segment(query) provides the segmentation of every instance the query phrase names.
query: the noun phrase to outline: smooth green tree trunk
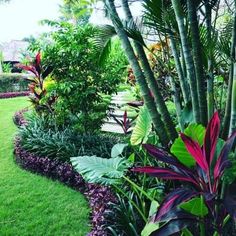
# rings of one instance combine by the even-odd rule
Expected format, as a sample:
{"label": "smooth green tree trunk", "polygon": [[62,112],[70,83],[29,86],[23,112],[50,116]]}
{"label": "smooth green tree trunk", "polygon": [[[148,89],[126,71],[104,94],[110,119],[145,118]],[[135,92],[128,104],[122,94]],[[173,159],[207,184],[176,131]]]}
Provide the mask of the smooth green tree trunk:
{"label": "smooth green tree trunk", "polygon": [[143,98],[152,119],[153,123],[161,142],[164,146],[168,145],[170,140],[166,131],[165,126],[157,109],[155,102],[152,97],[147,83],[145,79],[144,75],[137,59],[131,44],[127,36],[117,12],[115,7],[114,0],[109,0],[107,1],[109,9],[111,12],[111,19],[113,23],[115,29],[120,39],[125,52],[128,58],[130,64],[133,69],[142,93]]}
{"label": "smooth green tree trunk", "polygon": [[180,37],[183,50],[183,54],[186,66],[187,76],[190,86],[190,91],[192,102],[193,113],[195,122],[200,123],[200,118],[199,103],[198,98],[196,78],[195,74],[195,70],[190,48],[187,36],[187,32],[184,23],[184,14],[179,0],[171,0],[174,10],[179,30]]}
{"label": "smooth green tree trunk", "polygon": [[[162,95],[156,79],[148,61],[146,54],[142,45],[136,41],[134,41],[134,46],[137,54],[142,66],[144,73],[145,76],[150,87],[151,92],[152,92],[159,111],[163,120],[169,135],[170,138],[173,142],[178,136],[178,135],[173,122]],[[134,23],[134,20],[129,7],[128,2],[127,0],[122,0],[122,6],[125,13],[126,19],[129,22],[133,21]]]}
{"label": "smooth green tree trunk", "polygon": [[[227,139],[229,132],[230,128],[230,124],[232,104],[232,100],[233,94],[232,96],[233,89],[234,71],[234,62],[232,61],[230,66],[230,70],[228,84],[227,96],[225,112],[223,122],[223,126],[222,137],[225,139]],[[231,53],[231,57],[234,58],[236,57],[235,53],[236,43],[236,11],[234,17],[234,22],[232,34]]]}
{"label": "smooth green tree trunk", "polygon": [[183,123],[181,114],[182,114],[181,104],[179,92],[176,86],[176,85],[175,81],[173,77],[170,77],[171,88],[172,88],[173,93],[172,97],[173,95],[173,100],[175,105],[176,113],[179,125],[181,132],[184,132],[184,123]]}
{"label": "smooth green tree trunk", "polygon": [[[213,60],[214,56],[213,55],[213,51],[211,50],[208,56],[208,64],[207,87],[207,100],[208,116],[208,120],[210,120],[213,115],[214,111],[214,75]],[[205,4],[206,19],[207,37],[208,42],[211,42],[212,38],[212,12],[209,0],[207,0]]]}
{"label": "smooth green tree trunk", "polygon": [[229,135],[234,134],[232,133],[236,131],[236,63],[234,63],[234,73],[232,86],[232,90],[231,105],[231,111],[230,124],[230,128]]}
{"label": "smooth green tree trunk", "polygon": [[188,14],[189,26],[190,24],[191,37],[193,53],[193,59],[195,68],[195,72],[197,84],[197,90],[199,106],[200,114],[200,120],[203,125],[206,125],[208,121],[207,114],[207,103],[205,85],[205,76],[203,67],[202,56],[202,48],[200,40],[199,28],[197,16],[197,10],[196,1],[188,0],[187,1]]}
{"label": "smooth green tree trunk", "polygon": [[184,75],[183,69],[181,63],[179,54],[177,48],[175,40],[173,35],[171,34],[169,35],[170,39],[170,44],[172,52],[175,62],[176,71],[177,71],[180,83],[181,90],[182,92],[185,105],[191,100],[189,94],[189,86],[185,76]]}

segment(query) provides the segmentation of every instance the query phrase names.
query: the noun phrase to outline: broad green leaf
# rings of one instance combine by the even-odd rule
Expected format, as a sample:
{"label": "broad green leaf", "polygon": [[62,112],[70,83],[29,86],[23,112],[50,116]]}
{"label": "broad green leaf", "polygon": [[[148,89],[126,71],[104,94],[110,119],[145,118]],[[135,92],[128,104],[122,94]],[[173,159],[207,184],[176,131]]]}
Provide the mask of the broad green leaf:
{"label": "broad green leaf", "polygon": [[[186,148],[184,143],[180,137],[178,137],[174,142],[170,149],[171,153],[175,155],[178,159],[180,162],[189,167],[191,167],[195,165],[195,161],[194,159],[189,153]],[[190,137],[194,140],[199,143],[199,144],[201,147],[204,141],[205,132],[205,128],[201,125],[197,124],[191,124],[185,129],[184,133]]]}
{"label": "broad green leaf", "polygon": [[186,124],[190,123],[193,119],[193,114],[192,107],[191,103],[188,103],[184,108],[182,112],[181,117],[182,121]]}
{"label": "broad green leaf", "polygon": [[149,217],[153,216],[157,211],[158,206],[159,208],[159,203],[157,201],[153,200],[151,203],[151,205],[149,211]]}
{"label": "broad green leaf", "polygon": [[[159,224],[157,223],[152,222],[148,222],[145,226],[141,233],[141,236],[148,236],[153,232],[159,228]],[[157,211],[158,206],[159,208],[159,203],[157,201],[153,200],[151,203],[150,209],[149,212],[149,217],[153,216]]]}
{"label": "broad green leaf", "polygon": [[202,125],[198,124],[193,123],[195,124],[190,124],[184,131],[185,134],[190,137],[194,140],[199,143],[200,146],[202,146],[204,142],[205,130],[205,129]]}
{"label": "broad green leaf", "polygon": [[182,231],[182,232],[181,236],[193,236],[193,234],[186,228],[185,227]]}
{"label": "broad green leaf", "polygon": [[118,156],[121,155],[124,149],[124,148],[128,146],[128,144],[119,143],[115,145],[114,145],[111,151],[111,157],[113,158]]}
{"label": "broad green leaf", "polygon": [[132,163],[136,162],[135,161],[135,153],[133,153],[128,157],[128,161],[130,161]]}
{"label": "broad green leaf", "polygon": [[149,133],[151,132],[152,124],[151,118],[147,109],[146,106],[143,106],[140,110],[139,115],[137,119],[136,124],[133,130],[131,137],[131,145],[138,145],[147,141]]}
{"label": "broad green leaf", "polygon": [[86,181],[90,183],[94,183],[108,185],[119,183],[121,178],[124,176],[125,171],[127,171],[130,165],[128,161],[126,159],[118,157],[114,158],[107,159],[94,156],[81,156],[77,157],[73,157],[71,158],[71,162],[77,172],[81,174]]}
{"label": "broad green leaf", "polygon": [[206,216],[208,213],[208,209],[205,204],[203,198],[204,197],[197,197],[192,199],[187,202],[183,203],[179,205],[182,209],[192,214],[193,215],[197,216],[202,217]]}
{"label": "broad green leaf", "polygon": [[159,223],[149,222],[145,225],[145,226],[141,233],[141,236],[149,236],[150,234],[158,229],[159,229],[160,225],[159,227]]}

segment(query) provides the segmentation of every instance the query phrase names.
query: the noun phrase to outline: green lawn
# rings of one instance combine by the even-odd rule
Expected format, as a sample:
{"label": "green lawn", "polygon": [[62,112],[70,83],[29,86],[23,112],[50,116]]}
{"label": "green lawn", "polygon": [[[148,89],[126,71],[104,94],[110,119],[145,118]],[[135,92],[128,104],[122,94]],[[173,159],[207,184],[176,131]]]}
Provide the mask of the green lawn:
{"label": "green lawn", "polygon": [[19,110],[29,105],[26,98],[13,98],[0,100],[0,235],[3,236],[38,236],[40,235],[45,236],[49,235],[56,236],[65,236],[69,235],[84,236],[89,231],[88,222],[89,211],[87,202],[81,194],[59,183],[37,175],[30,173],[19,168],[13,161],[13,146],[12,142],[16,129],[12,121],[12,117],[15,111]]}

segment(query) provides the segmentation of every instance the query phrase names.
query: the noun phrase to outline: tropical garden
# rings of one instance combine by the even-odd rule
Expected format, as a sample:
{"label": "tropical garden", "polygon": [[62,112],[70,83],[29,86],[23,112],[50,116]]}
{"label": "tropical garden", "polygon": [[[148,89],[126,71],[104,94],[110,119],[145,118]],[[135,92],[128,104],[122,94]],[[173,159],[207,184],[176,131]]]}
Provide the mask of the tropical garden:
{"label": "tropical garden", "polygon": [[[0,235],[28,235],[159,236],[177,235],[186,236],[217,236],[236,235],[236,50],[236,0],[119,0],[104,0],[99,3],[109,24],[97,25],[91,24],[90,17],[99,5],[97,0],[65,0],[60,7],[61,17],[58,21],[44,20],[40,22],[50,27],[51,31],[31,40],[27,50],[31,57],[24,58],[15,66],[21,73],[6,73],[12,70],[3,63],[0,78],[0,135],[1,139],[0,154],[0,200]],[[141,7],[141,13],[137,17],[134,6],[137,2]]]}

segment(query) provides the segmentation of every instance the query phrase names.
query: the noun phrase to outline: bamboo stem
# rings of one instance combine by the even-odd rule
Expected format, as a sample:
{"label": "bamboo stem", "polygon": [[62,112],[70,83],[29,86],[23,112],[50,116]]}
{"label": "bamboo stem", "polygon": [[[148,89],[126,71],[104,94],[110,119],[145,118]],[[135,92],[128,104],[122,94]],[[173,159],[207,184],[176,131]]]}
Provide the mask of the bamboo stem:
{"label": "bamboo stem", "polygon": [[108,0],[108,5],[111,12],[111,19],[113,23],[115,29],[120,39],[125,52],[128,58],[130,64],[134,71],[134,73],[140,86],[141,92],[148,110],[153,122],[155,128],[162,144],[166,147],[168,146],[170,140],[168,136],[166,131],[165,126],[157,109],[155,102],[152,97],[151,97],[149,88],[141,68],[135,54],[131,44],[127,36],[117,12],[115,7],[114,0]]}
{"label": "bamboo stem", "polygon": [[172,0],[172,4],[174,9],[175,14],[179,30],[180,37],[183,51],[184,60],[186,65],[187,75],[188,80],[190,85],[190,91],[192,100],[192,104],[194,117],[194,121],[197,123],[201,122],[200,121],[200,114],[198,96],[196,88],[197,88],[195,71],[193,59],[191,53],[190,48],[187,37],[187,34],[184,23],[184,14],[179,0]]}

